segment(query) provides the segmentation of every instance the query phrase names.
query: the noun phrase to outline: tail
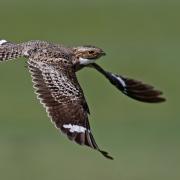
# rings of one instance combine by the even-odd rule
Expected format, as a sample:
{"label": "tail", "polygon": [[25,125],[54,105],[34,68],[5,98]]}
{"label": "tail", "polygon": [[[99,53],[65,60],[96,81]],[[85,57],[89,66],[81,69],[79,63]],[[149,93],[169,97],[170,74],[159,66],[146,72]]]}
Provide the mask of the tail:
{"label": "tail", "polygon": [[140,81],[135,80],[130,78],[128,78],[106,71],[103,69],[98,65],[94,63],[91,66],[97,70],[107,78],[110,82],[112,84],[124,94],[136,100],[143,102],[151,103],[155,103],[164,102],[165,100],[165,98],[161,97],[162,93],[161,91],[155,90],[153,86],[146,84]]}
{"label": "tail", "polygon": [[21,46],[17,44],[12,43],[2,39],[0,41],[0,62],[3,61],[15,59],[22,56],[23,55],[22,52],[22,46]]}

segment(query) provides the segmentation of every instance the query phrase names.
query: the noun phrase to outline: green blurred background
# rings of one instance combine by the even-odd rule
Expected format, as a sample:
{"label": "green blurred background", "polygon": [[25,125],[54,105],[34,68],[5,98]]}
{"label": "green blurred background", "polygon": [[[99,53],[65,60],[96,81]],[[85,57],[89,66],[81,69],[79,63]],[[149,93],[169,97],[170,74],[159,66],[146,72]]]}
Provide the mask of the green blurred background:
{"label": "green blurred background", "polygon": [[31,80],[23,58],[18,60],[0,64],[0,80],[1,84],[0,93],[0,180],[29,180],[33,179],[54,180],[88,180],[92,179],[115,180],[180,180],[180,134],[179,95],[180,87],[179,82],[180,50],[180,1],[172,0],[93,0],[89,1],[81,0],[72,1],[68,0],[45,0],[41,1],[33,0],[29,1],[21,0],[0,0],[0,34],[1,38],[17,42],[35,39],[46,40],[67,45],[75,45],[90,44],[102,47],[108,55],[99,60],[99,64],[108,70],[139,79],[154,85],[159,89],[163,91],[168,100],[166,103],[153,105],[136,102],[122,95],[99,74],[91,69],[82,70],[78,76],[88,101],[91,112],[90,121],[97,142],[102,149],[106,150],[115,157],[114,161],[107,160],[97,152],[77,145],[69,141],[56,130],[49,120],[43,108],[39,103],[33,92]]}

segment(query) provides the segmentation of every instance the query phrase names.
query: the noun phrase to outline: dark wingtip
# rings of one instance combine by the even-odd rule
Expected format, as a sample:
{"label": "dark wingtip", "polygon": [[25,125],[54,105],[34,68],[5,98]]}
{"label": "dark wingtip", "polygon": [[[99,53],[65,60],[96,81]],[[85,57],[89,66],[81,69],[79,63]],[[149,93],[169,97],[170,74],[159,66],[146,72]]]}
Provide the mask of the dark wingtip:
{"label": "dark wingtip", "polygon": [[147,88],[146,90],[146,86],[145,84],[141,84],[142,86],[144,85],[144,90],[141,91],[137,91],[133,89],[129,88],[128,87],[125,94],[130,97],[136,100],[147,103],[161,103],[166,101],[167,100],[163,97],[161,97],[163,93],[160,91],[153,89],[149,89]]}
{"label": "dark wingtip", "polygon": [[154,87],[150,85],[143,83],[143,82],[128,78],[122,77],[121,77],[124,82],[126,85],[123,90],[121,90],[123,93],[132,98],[139,101],[147,103],[161,103],[166,101],[167,100],[163,97],[161,97],[163,93],[161,91],[154,89]]}
{"label": "dark wingtip", "polygon": [[161,91],[154,89],[154,87],[150,85],[144,83],[133,79],[124,77],[117,74],[116,74],[106,71],[103,69],[98,65],[94,63],[90,65],[104,75],[110,82],[112,84],[123,93],[128,96],[136,100],[147,103],[159,103],[164,102],[167,100],[163,97],[160,96],[163,94]]}
{"label": "dark wingtip", "polygon": [[109,153],[105,151],[99,150],[100,153],[105,157],[111,160],[115,160],[114,159],[113,157],[109,155]]}
{"label": "dark wingtip", "polygon": [[166,99],[162,97],[153,97],[149,98],[135,95],[127,95],[130,97],[134,99],[135,100],[145,103],[162,103],[166,101]]}
{"label": "dark wingtip", "polygon": [[167,99],[163,97],[159,97],[159,103],[167,101]]}
{"label": "dark wingtip", "polygon": [[[163,97],[154,97],[156,98],[152,99],[152,103],[162,103],[166,101],[167,100]],[[150,101],[149,103],[151,103]]]}

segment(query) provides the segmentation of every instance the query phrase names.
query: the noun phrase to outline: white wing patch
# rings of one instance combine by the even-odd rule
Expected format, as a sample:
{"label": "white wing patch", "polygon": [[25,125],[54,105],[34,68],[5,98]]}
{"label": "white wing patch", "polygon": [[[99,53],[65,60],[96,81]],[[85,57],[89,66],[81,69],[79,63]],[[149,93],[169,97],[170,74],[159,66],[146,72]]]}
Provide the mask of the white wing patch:
{"label": "white wing patch", "polygon": [[126,84],[124,80],[118,76],[117,76],[113,74],[111,75],[116,78],[125,89],[126,85]]}
{"label": "white wing patch", "polygon": [[84,133],[85,133],[85,132],[87,129],[85,127],[77,125],[68,124],[64,124],[63,126],[65,129],[69,129],[69,131],[73,133],[73,132]]}
{"label": "white wing patch", "polygon": [[0,40],[0,45],[2,45],[8,41],[5,40]]}

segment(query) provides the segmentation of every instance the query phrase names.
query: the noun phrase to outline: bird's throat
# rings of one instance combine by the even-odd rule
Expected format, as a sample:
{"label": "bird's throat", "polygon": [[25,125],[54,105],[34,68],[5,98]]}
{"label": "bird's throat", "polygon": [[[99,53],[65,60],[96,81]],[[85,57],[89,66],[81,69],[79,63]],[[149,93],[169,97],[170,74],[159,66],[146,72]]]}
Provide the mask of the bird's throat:
{"label": "bird's throat", "polygon": [[87,65],[95,62],[95,59],[89,59],[81,58],[80,56],[79,61],[79,63],[82,65]]}

